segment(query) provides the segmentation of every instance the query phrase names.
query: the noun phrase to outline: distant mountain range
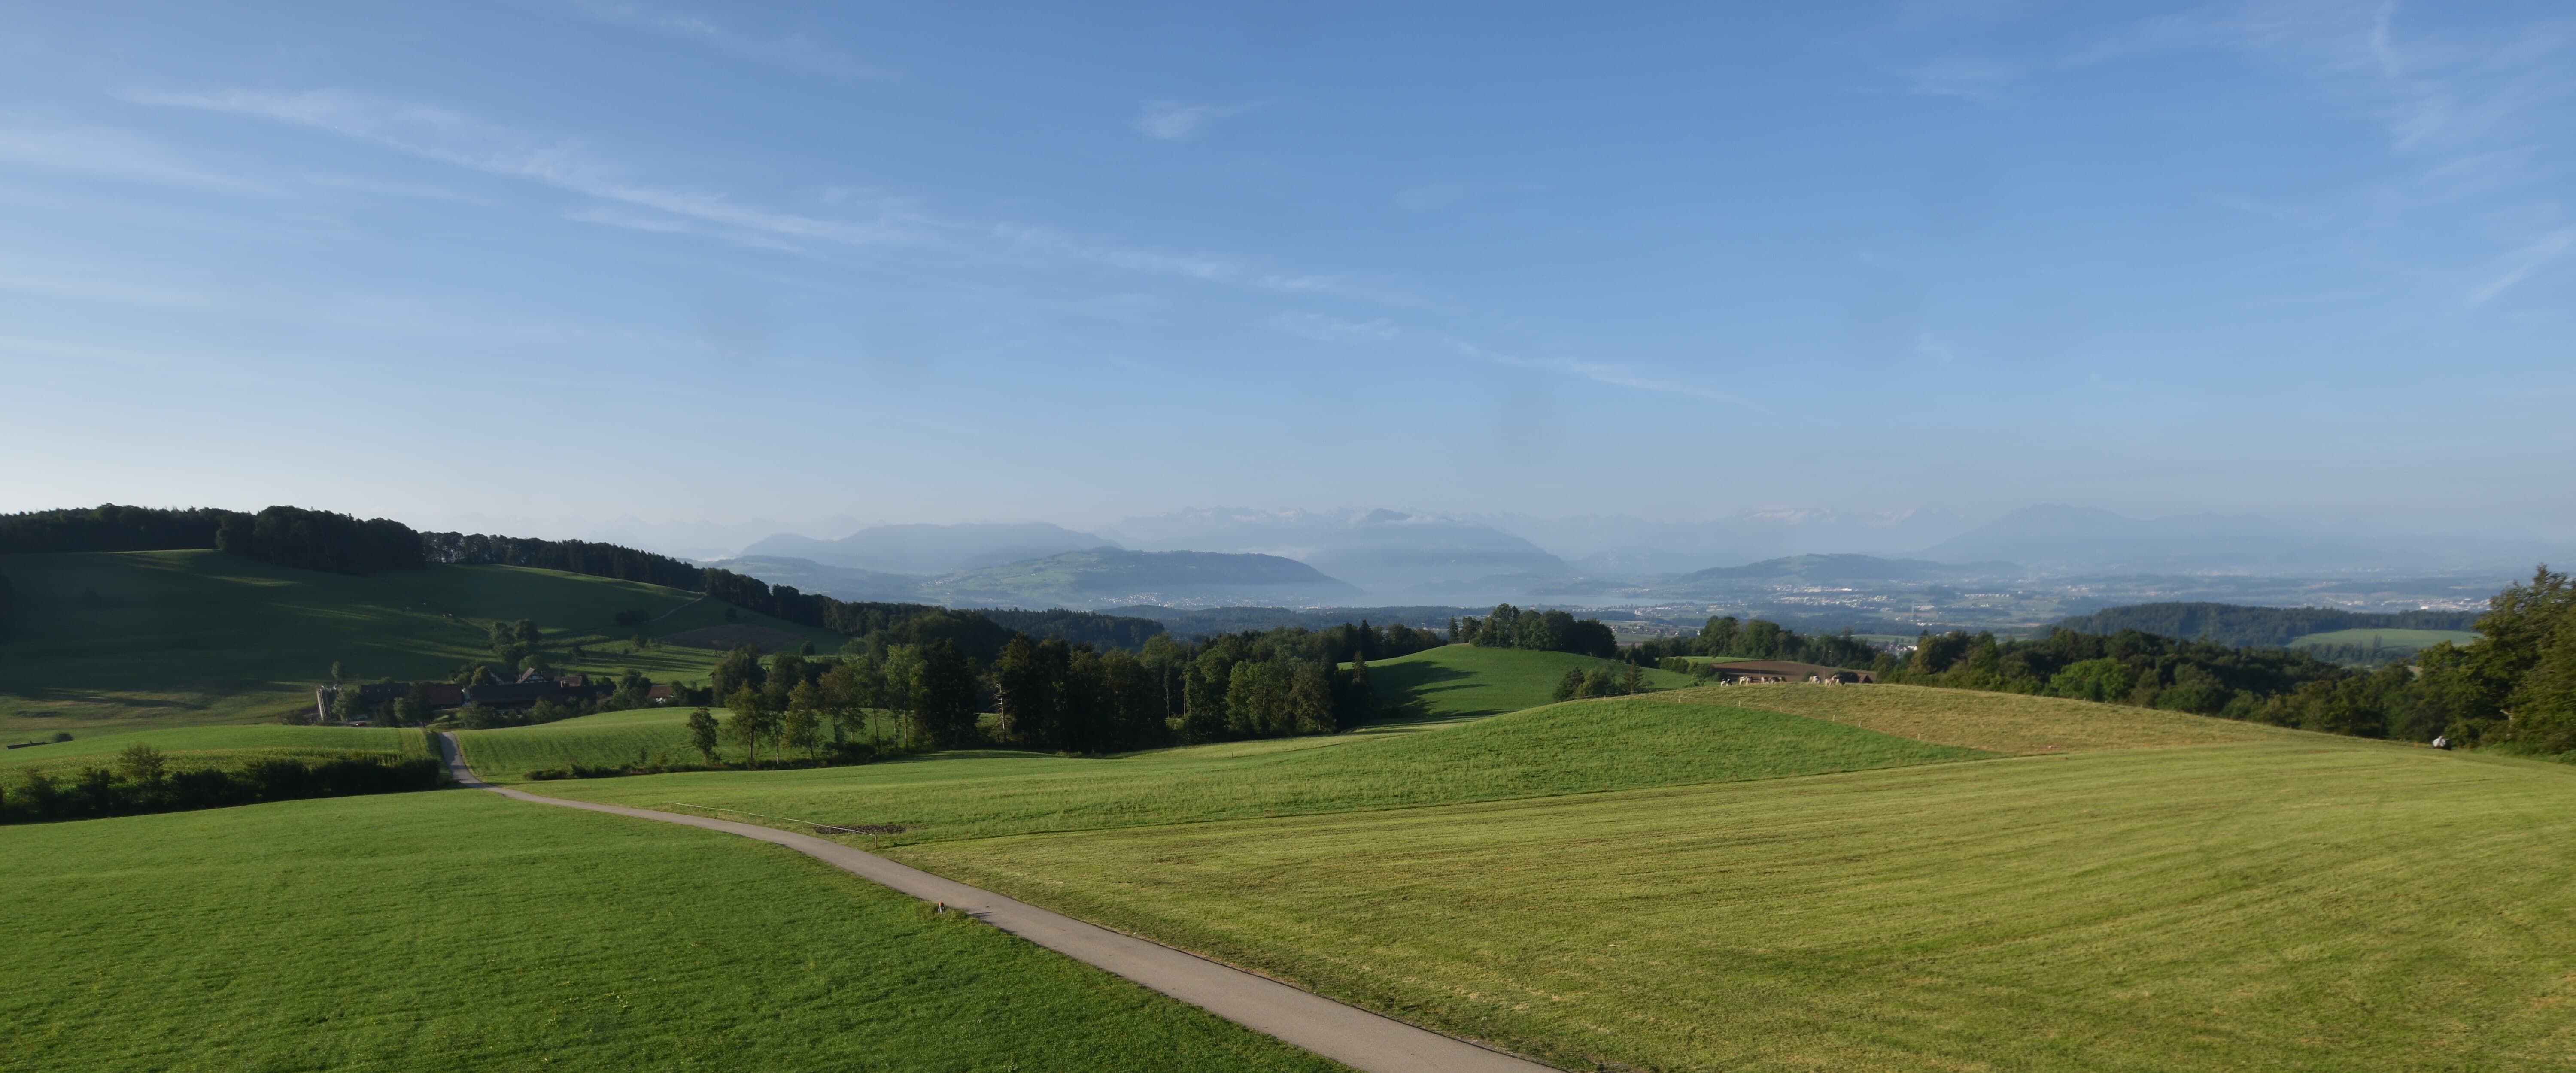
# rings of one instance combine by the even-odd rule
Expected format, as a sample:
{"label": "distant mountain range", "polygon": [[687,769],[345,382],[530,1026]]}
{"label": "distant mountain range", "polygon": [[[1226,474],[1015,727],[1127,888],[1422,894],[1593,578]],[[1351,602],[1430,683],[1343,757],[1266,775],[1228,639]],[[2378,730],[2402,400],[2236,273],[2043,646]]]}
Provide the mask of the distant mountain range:
{"label": "distant mountain range", "polygon": [[[2217,515],[2137,519],[2098,509],[2052,505],[2027,508],[1969,529],[1955,515],[1916,511],[1857,514],[1782,510],[1749,512],[1720,522],[1662,523],[1615,516],[1546,520],[1514,516],[1441,516],[1382,510],[1314,511],[1208,508],[1127,520],[1095,533],[1045,523],[878,526],[832,540],[780,533],[753,542],[737,561],[748,574],[848,598],[1108,606],[1145,602],[1204,608],[1226,599],[1300,606],[1362,598],[1389,605],[1489,606],[1499,601],[1593,605],[1697,599],[1805,583],[1861,588],[2015,579],[2166,576],[2320,577],[2400,571],[2416,576],[2515,576],[2536,562],[2576,558],[2571,546],[2468,536],[2403,536],[2367,527]],[[1185,552],[1274,560],[1259,566],[1225,560],[1145,559],[1135,555]]]}
{"label": "distant mountain range", "polygon": [[1526,592],[1537,582],[1576,577],[1578,570],[1530,541],[1482,523],[1384,510],[1331,512],[1263,511],[1217,508],[1122,522],[1111,533],[1133,548],[1163,550],[1196,550],[1267,554],[1295,559],[1379,597],[1472,603],[1481,598]]}
{"label": "distant mountain range", "polygon": [[839,539],[827,540],[782,533],[759,540],[742,550],[741,557],[805,559],[824,565],[891,574],[940,575],[1115,544],[1104,537],[1044,523],[1006,524],[972,523],[953,525],[895,525],[866,528]]}
{"label": "distant mountain range", "polygon": [[2048,505],[2023,509],[1924,550],[1923,557],[1950,563],[2007,560],[2040,572],[2177,573],[2234,572],[2296,576],[2372,570],[2431,572],[2526,570],[2535,562],[2564,558],[2571,549],[2564,544],[2460,535],[2400,535],[2363,526],[2277,520],[2254,515],[2195,515],[2136,520],[2101,509]]}
{"label": "distant mountain range", "polygon": [[1269,555],[1196,552],[1143,552],[1105,546],[931,576],[864,570],[781,556],[758,556],[724,561],[725,568],[770,582],[848,600],[939,603],[954,606],[1094,609],[1138,605],[1179,608],[1281,603],[1309,606],[1348,599],[1361,591],[1295,560]]}

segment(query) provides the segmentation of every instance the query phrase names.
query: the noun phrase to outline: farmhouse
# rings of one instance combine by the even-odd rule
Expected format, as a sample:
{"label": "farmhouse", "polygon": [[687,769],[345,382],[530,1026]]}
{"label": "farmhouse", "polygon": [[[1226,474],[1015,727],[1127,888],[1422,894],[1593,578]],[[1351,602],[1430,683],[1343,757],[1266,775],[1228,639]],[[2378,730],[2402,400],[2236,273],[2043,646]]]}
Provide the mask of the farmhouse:
{"label": "farmhouse", "polygon": [[[553,675],[534,669],[525,672],[516,682],[470,686],[438,681],[382,683],[320,687],[316,694],[316,719],[330,721],[342,690],[355,690],[360,705],[368,712],[410,695],[415,688],[420,689],[432,711],[452,710],[470,704],[501,710],[522,710],[544,699],[566,704],[580,704],[604,698],[614,691],[614,683],[589,681],[589,676],[578,674]],[[671,694],[666,686],[656,686],[654,700],[666,702]]]}
{"label": "farmhouse", "polygon": [[1789,661],[1758,660],[1711,664],[1711,675],[1723,684],[1767,682],[1810,682],[1826,684],[1875,683],[1875,675],[1871,672]]}

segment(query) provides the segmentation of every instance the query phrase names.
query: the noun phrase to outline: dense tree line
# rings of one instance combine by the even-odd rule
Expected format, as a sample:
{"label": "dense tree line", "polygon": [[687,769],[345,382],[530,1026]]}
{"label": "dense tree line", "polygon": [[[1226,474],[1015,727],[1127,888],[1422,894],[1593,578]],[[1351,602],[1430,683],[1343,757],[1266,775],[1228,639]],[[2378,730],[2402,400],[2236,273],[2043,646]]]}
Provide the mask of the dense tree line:
{"label": "dense tree line", "polygon": [[1060,609],[1037,611],[1009,609],[989,609],[977,612],[1004,628],[1038,638],[1059,638],[1069,643],[1086,643],[1105,649],[1139,650],[1152,637],[1167,632],[1164,624],[1153,619]]}
{"label": "dense tree line", "polygon": [[2542,567],[2528,583],[2509,587],[2490,601],[2490,610],[2474,623],[2480,639],[2466,645],[2438,644],[2417,654],[2421,673],[2413,699],[2425,709],[2421,721],[2439,720],[2454,741],[2502,743],[2523,751],[2556,756],[2576,753],[2576,589],[2568,575]]}
{"label": "dense tree line", "polygon": [[1906,666],[1887,676],[1890,681],[2070,697],[2198,713],[2356,736],[2495,745],[2552,756],[2576,753],[2576,591],[2566,575],[2541,568],[2530,582],[2507,587],[2471,625],[2481,637],[2465,646],[2445,642],[2420,651],[2412,664],[2392,662],[2371,670],[2337,666],[2306,651],[2183,640],[2130,630],[2103,636],[2060,629],[2033,641],[1999,641],[1987,634],[1926,636]]}
{"label": "dense tree line", "polygon": [[2350,629],[2393,629],[2467,630],[2479,616],[2474,612],[2411,611],[2380,614],[2314,607],[2286,608],[2258,607],[2205,602],[2165,602],[2109,608],[2090,615],[2069,617],[2059,624],[2062,629],[2088,634],[2111,635],[2125,630],[2239,646],[2285,646],[2302,635]]}
{"label": "dense tree line", "polygon": [[424,562],[459,565],[500,565],[540,568],[647,583],[697,592],[703,586],[702,568],[680,559],[613,544],[576,540],[547,540],[449,532],[419,534]]}
{"label": "dense tree line", "polygon": [[189,810],[307,798],[345,796],[431,789],[445,781],[445,768],[437,761],[424,758],[398,759],[360,755],[309,762],[292,758],[256,759],[233,769],[170,770],[165,756],[147,743],[129,746],[111,766],[91,766],[65,781],[31,768],[13,785],[0,788],[0,822],[76,819],[129,814]]}
{"label": "dense tree line", "polygon": [[1497,605],[1489,616],[1454,619],[1450,634],[1454,640],[1479,646],[1565,652],[1607,658],[1618,658],[1620,649],[1612,630],[1596,619],[1578,620],[1562,610],[1521,610],[1507,603]]}
{"label": "dense tree line", "polygon": [[1838,634],[1802,634],[1761,618],[1742,623],[1732,616],[1714,616],[1705,621],[1702,630],[1695,636],[1650,639],[1632,647],[1627,654],[1631,661],[1657,665],[1678,656],[1706,656],[1789,661],[1856,669],[1883,669],[1888,657],[1876,646],[1851,636],[1848,630]]}
{"label": "dense tree line", "polygon": [[112,552],[205,549],[215,548],[216,534],[226,520],[248,516],[217,509],[163,509],[105,504],[96,508],[52,510],[0,515],[0,554],[60,552]]}
{"label": "dense tree line", "polygon": [[6,641],[12,637],[14,620],[14,596],[10,581],[5,575],[0,575],[0,641]]}
{"label": "dense tree line", "polygon": [[1190,610],[1146,609],[1169,631],[1183,638],[1198,638],[1222,633],[1266,630],[1286,626],[1323,630],[1357,618],[1436,629],[1468,609],[1446,606],[1411,606],[1372,608],[1344,608],[1321,611],[1305,611],[1274,607],[1242,607]]}
{"label": "dense tree line", "polygon": [[215,548],[227,553],[282,566],[327,572],[360,575],[424,566],[422,542],[418,533],[403,524],[387,519],[360,520],[348,515],[274,505],[251,517],[232,515],[225,518],[215,534]]}
{"label": "dense tree line", "polygon": [[[724,744],[740,745],[755,766],[847,762],[901,750],[993,744],[1068,753],[1101,754],[1170,744],[1332,732],[1379,714],[1366,663],[1443,643],[1431,631],[1358,623],[1322,630],[1288,629],[1227,634],[1190,644],[1155,634],[1137,652],[1015,632],[1006,636],[991,660],[976,659],[953,636],[900,640],[915,619],[885,626],[829,657],[735,648],[712,669],[705,697],[731,710],[726,718],[691,716],[693,743],[711,765]],[[900,732],[887,740],[871,712],[892,713]],[[978,717],[989,710],[995,717],[987,727]]]}

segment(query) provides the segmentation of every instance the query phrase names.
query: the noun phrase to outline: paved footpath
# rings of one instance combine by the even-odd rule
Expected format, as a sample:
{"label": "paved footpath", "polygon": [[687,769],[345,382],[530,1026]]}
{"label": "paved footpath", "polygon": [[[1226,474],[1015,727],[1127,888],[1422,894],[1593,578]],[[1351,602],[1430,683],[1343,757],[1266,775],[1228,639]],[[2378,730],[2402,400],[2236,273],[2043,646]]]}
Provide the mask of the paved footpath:
{"label": "paved footpath", "polygon": [[999,928],[1245,1026],[1368,1073],[1550,1073],[1554,1068],[1449,1037],[1144,939],[1117,932],[940,877],[829,840],[763,826],[643,809],[547,797],[483,783],[468,767],[453,733],[439,735],[451,772],[458,783],[524,801],[674,823],[734,834],[791,848],[918,899],[942,902]]}

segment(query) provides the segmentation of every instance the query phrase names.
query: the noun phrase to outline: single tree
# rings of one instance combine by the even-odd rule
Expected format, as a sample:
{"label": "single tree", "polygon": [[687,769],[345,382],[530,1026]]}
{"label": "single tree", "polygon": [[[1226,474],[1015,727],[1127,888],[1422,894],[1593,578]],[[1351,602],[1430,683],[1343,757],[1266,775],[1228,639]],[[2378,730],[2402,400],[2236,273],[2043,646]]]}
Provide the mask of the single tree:
{"label": "single tree", "polygon": [[814,759],[820,743],[820,721],[815,711],[809,708],[797,707],[787,711],[780,721],[779,737],[782,750],[802,753],[809,759]]}
{"label": "single tree", "polygon": [[689,732],[691,745],[711,764],[717,762],[720,727],[707,708],[699,707],[689,717],[686,724]]}
{"label": "single tree", "polygon": [[159,784],[167,774],[166,758],[160,750],[148,744],[138,742],[128,746],[118,755],[117,770],[127,781],[148,785]]}

